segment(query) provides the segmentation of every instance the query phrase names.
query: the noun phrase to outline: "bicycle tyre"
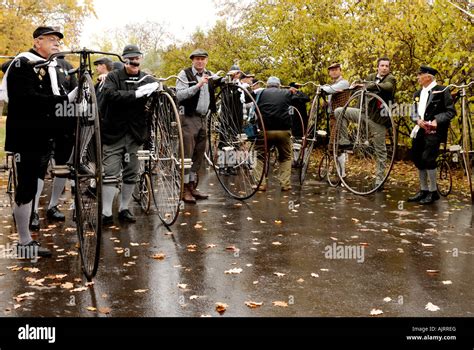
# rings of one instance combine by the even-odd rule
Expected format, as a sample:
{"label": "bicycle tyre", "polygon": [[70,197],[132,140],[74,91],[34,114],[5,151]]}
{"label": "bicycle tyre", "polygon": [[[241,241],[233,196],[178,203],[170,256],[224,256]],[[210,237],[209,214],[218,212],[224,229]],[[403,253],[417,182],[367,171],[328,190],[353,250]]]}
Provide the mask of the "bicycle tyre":
{"label": "bicycle tyre", "polygon": [[[396,127],[389,106],[377,95],[360,89],[352,95],[343,110],[336,122],[335,139],[333,147],[333,156],[335,160],[341,154],[346,153],[345,164],[345,177],[342,176],[341,164],[335,162],[339,177],[346,188],[354,194],[363,195],[371,194],[378,190],[386,181],[394,163],[396,151]],[[381,117],[388,127],[380,128],[381,124],[372,121],[367,112],[375,103],[379,107]],[[375,134],[381,135],[383,131],[383,146],[377,150],[377,145],[373,142]],[[349,145],[343,148],[340,142],[349,141]],[[355,119],[351,112],[358,113]],[[377,153],[381,154],[381,162]]]}
{"label": "bicycle tyre", "polygon": [[[218,121],[208,119],[208,130],[209,150],[215,173],[219,182],[228,195],[239,200],[244,200],[254,196],[268,171],[269,164],[266,133],[262,116],[253,97],[248,90],[233,84],[225,84],[221,89],[218,96],[219,103],[218,108]],[[248,118],[244,118],[243,111],[241,116],[242,103],[240,99],[243,93],[250,112]]]}
{"label": "bicycle tyre", "polygon": [[[75,181],[76,193],[74,197],[75,203],[75,217],[83,272],[89,282],[96,275],[99,264],[101,239],[102,213],[102,155],[97,101],[93,82],[87,71],[79,80],[79,89],[75,107],[77,119],[74,154],[74,168],[73,177]],[[92,193],[88,188],[91,179],[96,181],[96,192]]]}
{"label": "bicycle tyre", "polygon": [[184,169],[184,157],[183,138],[180,119],[176,105],[172,97],[166,92],[160,92],[157,98],[153,116],[154,120],[155,136],[156,163],[150,165],[153,170],[151,180],[151,185],[154,201],[160,220],[167,226],[171,226],[176,220],[180,210],[183,193]]}

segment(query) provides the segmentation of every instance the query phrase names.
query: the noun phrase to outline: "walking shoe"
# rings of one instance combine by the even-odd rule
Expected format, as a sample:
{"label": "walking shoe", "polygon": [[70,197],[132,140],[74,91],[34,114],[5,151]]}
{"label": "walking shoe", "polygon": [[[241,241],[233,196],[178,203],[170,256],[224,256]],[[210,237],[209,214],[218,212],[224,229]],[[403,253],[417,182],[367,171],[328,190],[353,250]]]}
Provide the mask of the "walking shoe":
{"label": "walking shoe", "polygon": [[438,195],[437,191],[433,191],[435,192],[428,192],[428,193],[424,198],[419,201],[420,204],[425,205],[431,204],[435,202],[435,201],[439,199],[439,195]]}
{"label": "walking shoe", "polygon": [[131,223],[135,223],[136,221],[136,217],[131,213],[129,209],[126,209],[119,212],[119,220]]}
{"label": "walking shoe", "polygon": [[49,249],[41,247],[40,243],[34,240],[33,240],[27,244],[20,244],[18,243],[16,247],[17,258],[29,259],[33,259],[39,256],[40,257],[51,257],[52,255],[51,251]]}
{"label": "walking shoe", "polygon": [[57,206],[55,206],[47,210],[47,217],[49,220],[56,221],[65,221],[65,215],[58,210]]}
{"label": "walking shoe", "polygon": [[420,191],[413,196],[408,198],[407,201],[408,202],[418,202],[426,197],[429,193],[429,191],[420,190]]}
{"label": "walking shoe", "polygon": [[195,182],[190,182],[189,184],[191,192],[191,195],[197,200],[199,200],[208,199],[209,195],[202,193],[195,187]]}
{"label": "walking shoe", "polygon": [[30,227],[29,225],[30,230],[34,231],[38,231],[40,228],[39,216],[37,212],[33,212],[30,219]]}
{"label": "walking shoe", "polygon": [[192,192],[189,182],[188,184],[184,184],[184,187],[183,200],[185,203],[196,204],[196,200],[192,194]]}
{"label": "walking shoe", "polygon": [[112,216],[107,216],[102,214],[102,225],[104,226],[108,226],[113,225],[113,216],[111,215]]}

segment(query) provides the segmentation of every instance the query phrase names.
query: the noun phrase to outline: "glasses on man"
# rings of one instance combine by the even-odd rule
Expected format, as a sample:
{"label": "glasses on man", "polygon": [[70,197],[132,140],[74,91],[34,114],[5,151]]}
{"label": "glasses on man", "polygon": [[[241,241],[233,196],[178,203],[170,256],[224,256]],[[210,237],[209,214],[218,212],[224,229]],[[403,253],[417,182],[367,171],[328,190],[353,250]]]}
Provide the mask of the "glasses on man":
{"label": "glasses on man", "polygon": [[39,37],[40,40],[46,40],[53,43],[59,43],[57,44],[61,45],[64,43],[58,38],[54,37],[50,36],[52,37]]}

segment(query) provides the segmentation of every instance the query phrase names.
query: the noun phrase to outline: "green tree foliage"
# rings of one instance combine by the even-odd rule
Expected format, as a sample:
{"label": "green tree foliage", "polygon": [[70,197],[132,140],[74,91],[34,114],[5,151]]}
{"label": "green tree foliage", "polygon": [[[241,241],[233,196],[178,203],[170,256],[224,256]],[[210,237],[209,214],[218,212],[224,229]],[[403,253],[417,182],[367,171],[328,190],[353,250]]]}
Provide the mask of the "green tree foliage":
{"label": "green tree foliage", "polygon": [[5,55],[14,55],[32,46],[32,33],[37,26],[42,25],[56,26],[61,28],[65,36],[64,41],[69,46],[77,46],[79,42],[82,25],[85,18],[94,14],[93,0],[0,0],[0,54]]}
{"label": "green tree foliage", "polygon": [[[326,67],[332,62],[342,62],[345,77],[351,80],[364,77],[375,70],[377,57],[388,56],[392,61],[392,70],[398,80],[397,97],[399,102],[408,102],[416,88],[416,71],[420,64],[430,64],[440,71],[439,81],[443,83],[455,83],[472,79],[474,36],[473,19],[444,0],[288,0],[258,0],[248,5],[238,8],[238,3],[231,1],[221,1],[228,20],[219,22],[208,32],[197,31],[188,42],[178,45],[171,45],[163,51],[161,64],[157,72],[160,76],[172,74],[189,65],[188,55],[194,48],[201,47],[207,49],[210,55],[209,67],[214,70],[227,69],[235,62],[239,63],[241,68],[256,73],[258,78],[265,79],[271,75],[278,75],[284,82],[313,80],[325,84],[328,80]],[[456,3],[467,10],[469,1],[461,0]]]}

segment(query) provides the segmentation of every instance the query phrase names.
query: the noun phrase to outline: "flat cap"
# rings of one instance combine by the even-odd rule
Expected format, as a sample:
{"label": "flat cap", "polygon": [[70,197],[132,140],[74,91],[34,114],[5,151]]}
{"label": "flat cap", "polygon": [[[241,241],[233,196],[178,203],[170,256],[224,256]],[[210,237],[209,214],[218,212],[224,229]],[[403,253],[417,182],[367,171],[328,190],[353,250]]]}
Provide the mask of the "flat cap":
{"label": "flat cap", "polygon": [[280,86],[281,84],[281,83],[280,79],[274,76],[272,76],[268,78],[267,82],[267,86]]}
{"label": "flat cap", "polygon": [[439,73],[438,72],[436,69],[435,69],[431,67],[425,65],[421,65],[417,73],[418,74],[430,74],[434,76]]}
{"label": "flat cap", "polygon": [[41,26],[37,28],[36,28],[34,32],[33,33],[33,38],[35,39],[43,35],[55,35],[59,37],[61,39],[63,39],[64,35],[58,30],[52,27],[46,26]]}
{"label": "flat cap", "polygon": [[328,68],[328,70],[336,68],[341,68],[341,64],[336,62],[337,63],[332,63]]}
{"label": "flat cap", "polygon": [[192,59],[195,57],[208,57],[208,52],[203,49],[196,49],[190,54],[189,58]]}
{"label": "flat cap", "polygon": [[100,58],[94,61],[93,63],[94,65],[103,64],[113,64],[113,61],[108,57],[100,57]]}
{"label": "flat cap", "polygon": [[142,54],[142,52],[140,52],[139,48],[137,45],[129,44],[124,47],[122,55],[123,58],[134,57],[141,56]]}

